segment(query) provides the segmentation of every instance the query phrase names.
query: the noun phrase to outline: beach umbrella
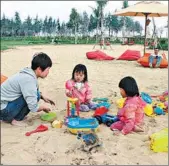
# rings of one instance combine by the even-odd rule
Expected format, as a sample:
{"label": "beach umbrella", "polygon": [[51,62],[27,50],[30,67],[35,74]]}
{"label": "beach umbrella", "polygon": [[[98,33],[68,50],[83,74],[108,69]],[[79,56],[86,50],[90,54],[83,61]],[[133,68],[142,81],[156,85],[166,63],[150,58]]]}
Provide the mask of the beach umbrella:
{"label": "beach umbrella", "polygon": [[136,16],[145,17],[145,29],[144,46],[144,55],[145,53],[145,49],[146,37],[147,27],[148,19],[146,18],[151,17],[159,17],[168,16],[168,6],[156,1],[143,1],[139,2],[134,5],[121,10],[121,11],[116,12],[112,15],[125,16],[131,16],[135,17]]}

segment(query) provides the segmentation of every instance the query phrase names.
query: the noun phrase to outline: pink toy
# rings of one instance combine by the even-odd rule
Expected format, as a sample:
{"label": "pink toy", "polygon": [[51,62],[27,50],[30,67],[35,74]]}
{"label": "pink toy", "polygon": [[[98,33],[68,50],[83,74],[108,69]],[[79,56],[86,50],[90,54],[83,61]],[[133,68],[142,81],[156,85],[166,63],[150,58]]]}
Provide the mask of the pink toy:
{"label": "pink toy", "polygon": [[30,132],[28,132],[24,135],[29,136],[34,133],[38,132],[42,132],[48,130],[48,127],[44,125],[41,125],[39,126],[34,130]]}

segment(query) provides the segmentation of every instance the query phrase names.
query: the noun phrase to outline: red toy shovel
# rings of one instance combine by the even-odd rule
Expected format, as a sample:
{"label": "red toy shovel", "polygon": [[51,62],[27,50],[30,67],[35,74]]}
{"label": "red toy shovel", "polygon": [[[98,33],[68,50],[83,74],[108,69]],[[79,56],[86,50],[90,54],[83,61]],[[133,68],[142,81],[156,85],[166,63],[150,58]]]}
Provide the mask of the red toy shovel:
{"label": "red toy shovel", "polygon": [[36,130],[30,131],[32,132],[28,132],[24,135],[29,136],[33,133],[40,132],[42,132],[48,130],[48,127],[43,125],[41,125],[37,127]]}

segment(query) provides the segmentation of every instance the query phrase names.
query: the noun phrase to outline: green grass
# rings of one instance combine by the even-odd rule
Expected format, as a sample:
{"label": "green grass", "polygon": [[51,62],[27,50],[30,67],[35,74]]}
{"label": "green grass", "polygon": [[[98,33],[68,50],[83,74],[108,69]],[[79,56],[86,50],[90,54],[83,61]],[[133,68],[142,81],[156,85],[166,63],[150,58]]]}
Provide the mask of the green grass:
{"label": "green grass", "polygon": [[21,46],[34,45],[45,44],[49,44],[49,42],[43,41],[29,41],[23,40],[19,41],[13,40],[9,41],[1,40],[1,50],[5,50],[13,48],[15,48],[15,46]]}
{"label": "green grass", "polygon": [[1,39],[1,50],[4,50],[8,49],[16,47],[14,46],[24,45],[28,45],[28,41],[2,41]]}
{"label": "green grass", "polygon": [[[2,37],[1,40],[1,51],[9,49],[14,48],[17,46],[21,46],[36,45],[41,45],[50,44],[52,40],[52,37]],[[72,37],[60,37],[62,38],[58,38],[58,42],[55,43],[58,44],[62,44],[60,45],[69,44],[74,44],[74,38]],[[86,43],[87,40],[83,38],[79,38],[77,42],[77,44],[94,44],[92,45],[96,44],[96,41],[92,38],[91,37],[88,41],[88,43]],[[166,43],[165,40],[163,44],[162,42],[161,45],[164,50],[168,50],[168,40]],[[120,40],[116,39],[115,41],[111,41],[111,43],[112,45],[121,44]],[[138,41],[135,41],[135,44],[141,44],[142,46],[142,42]]]}

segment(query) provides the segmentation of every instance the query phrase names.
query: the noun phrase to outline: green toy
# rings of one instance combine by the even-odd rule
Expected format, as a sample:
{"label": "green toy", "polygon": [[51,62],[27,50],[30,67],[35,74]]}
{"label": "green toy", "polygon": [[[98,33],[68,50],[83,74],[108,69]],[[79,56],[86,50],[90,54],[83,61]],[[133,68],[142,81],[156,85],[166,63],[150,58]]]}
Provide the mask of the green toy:
{"label": "green toy", "polygon": [[41,120],[47,121],[50,122],[54,122],[52,121],[56,120],[56,113],[54,112],[51,112],[41,115]]}
{"label": "green toy", "polygon": [[108,98],[93,98],[93,102],[107,102],[108,100]]}

